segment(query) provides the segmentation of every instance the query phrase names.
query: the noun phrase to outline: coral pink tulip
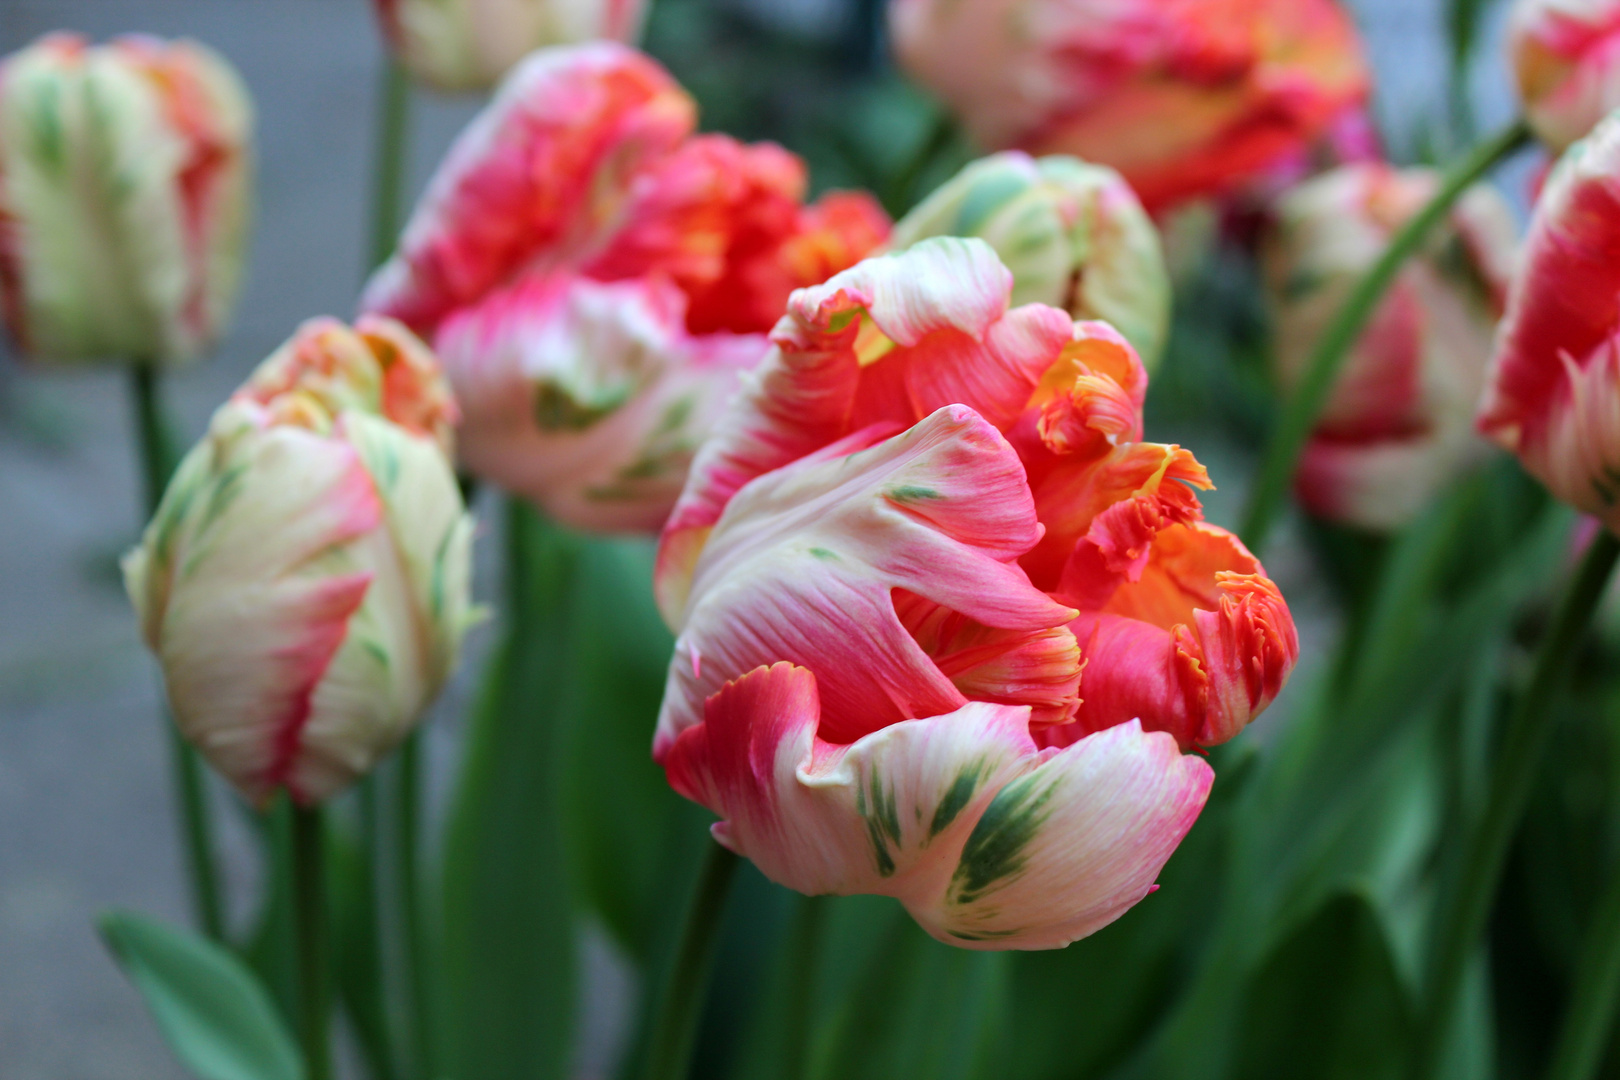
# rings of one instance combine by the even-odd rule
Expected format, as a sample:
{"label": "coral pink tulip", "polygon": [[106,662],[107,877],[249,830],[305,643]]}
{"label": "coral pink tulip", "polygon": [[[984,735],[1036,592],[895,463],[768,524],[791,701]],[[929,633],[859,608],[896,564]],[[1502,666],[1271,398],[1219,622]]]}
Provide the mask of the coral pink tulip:
{"label": "coral pink tulip", "polygon": [[434,358],[407,329],[388,319],[362,319],[354,329],[325,318],[307,323],[214,415],[207,434],[182,462],[138,548],[124,562],[125,579],[147,643],[162,664],[176,725],[251,803],[261,804],[279,789],[305,805],[323,801],[361,775],[412,728],[453,667],[469,614],[471,527],[446,452],[456,409]]}
{"label": "coral pink tulip", "polygon": [[688,96],[653,61],[624,46],[601,44],[539,53],[514,71],[493,102],[454,145],[408,225],[397,253],[367,287],[362,308],[398,317],[434,341],[464,407],[462,454],[472,471],[532,500],[565,522],[582,528],[656,531],[680,490],[692,454],[746,370],[769,348],[764,334],[782,314],[790,294],[853,264],[888,237],[889,220],[868,196],[837,192],[806,206],[807,171],[799,159],[773,144],[745,145],[723,135],[694,136],[695,110]]}
{"label": "coral pink tulip", "polygon": [[[1419,512],[1438,489],[1485,450],[1472,427],[1515,252],[1517,226],[1505,201],[1487,184],[1466,191],[1423,252],[1404,267],[1354,346],[1300,462],[1296,485],[1302,504],[1324,518],[1376,530],[1397,529]],[[1302,376],[1316,344],[1348,294],[1379,258],[1395,232],[1433,196],[1439,181],[1433,170],[1368,163],[1341,167],[1291,189],[1277,202],[1261,254],[1275,332],[1273,354],[1280,382],[1290,390]]]}
{"label": "coral pink tulip", "polygon": [[1180,447],[1140,442],[1146,372],[1131,345],[1111,328],[1038,303],[1011,308],[1012,276],[983,240],[937,238],[862,263],[792,297],[767,356],[702,448],[662,538],[655,579],[661,607],[678,636],[653,750],[676,789],[722,816],[714,834],[777,881],[808,893],[880,893],[897,897],[932,935],[973,948],[1053,948],[1095,931],[1142,899],[1203,805],[1213,774],[1191,747],[1230,739],[1278,694],[1298,654],[1287,604],[1234,536],[1203,522],[1193,488],[1210,486],[1195,458]]}
{"label": "coral pink tulip", "polygon": [[1615,0],[1518,0],[1509,15],[1509,49],[1527,119],[1538,138],[1559,151],[1589,132],[1609,112],[1620,104],[1620,3]]}
{"label": "coral pink tulip", "polygon": [[1620,417],[1620,118],[1610,117],[1565,153],[1548,179],[1536,207],[1512,282],[1478,420],[1480,430],[1519,456],[1527,471],[1563,500],[1600,519],[1611,529],[1619,528]]}
{"label": "coral pink tulip", "polygon": [[1368,77],[1354,25],[1333,0],[986,0],[967,4],[950,0],[890,0],[890,26],[902,66],[958,113],[971,133],[987,147],[1070,154],[1120,170],[1153,212],[1192,196],[1221,193],[1258,174],[1310,141],[1367,93]]}

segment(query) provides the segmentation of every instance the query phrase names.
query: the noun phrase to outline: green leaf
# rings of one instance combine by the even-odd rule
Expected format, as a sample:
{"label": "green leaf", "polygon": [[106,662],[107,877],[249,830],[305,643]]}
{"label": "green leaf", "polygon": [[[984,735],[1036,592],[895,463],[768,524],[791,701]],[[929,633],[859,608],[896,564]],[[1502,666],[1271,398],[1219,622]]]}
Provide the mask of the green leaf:
{"label": "green leaf", "polygon": [[471,722],[465,757],[451,805],[443,858],[442,1015],[443,1074],[461,1080],[542,1080],[565,1075],[571,1056],[575,989],[573,908],[563,849],[555,779],[560,689],[567,678],[569,658],[568,595],[580,558],[579,542],[514,500],[508,502],[508,605],[505,638],[490,667]]}
{"label": "green leaf", "polygon": [[1250,985],[1237,1039],[1233,1080],[1287,1077],[1308,1080],[1397,1080],[1404,1066],[1411,1029],[1410,1010],[1378,916],[1369,901],[1360,893],[1343,893],[1331,898],[1272,951]]}
{"label": "green leaf", "polygon": [[305,1074],[300,1054],[262,984],[234,954],[206,939],[134,913],[113,911],[98,920],[102,937],[131,982],[139,989],[172,1050],[186,1067],[203,1080],[300,1080]]}

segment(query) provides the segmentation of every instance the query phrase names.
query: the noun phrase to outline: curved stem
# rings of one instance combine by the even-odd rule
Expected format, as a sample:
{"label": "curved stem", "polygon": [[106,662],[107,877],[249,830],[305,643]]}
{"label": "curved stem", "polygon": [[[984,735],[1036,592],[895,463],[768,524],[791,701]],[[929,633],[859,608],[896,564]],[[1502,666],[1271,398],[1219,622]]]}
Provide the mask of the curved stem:
{"label": "curved stem", "polygon": [[293,838],[293,891],[295,942],[298,965],[298,1010],[300,1042],[306,1059],[307,1080],[331,1080],[329,1037],[330,1010],[322,810],[318,807],[294,806],[292,810]]}
{"label": "curved stem", "polygon": [[1620,995],[1620,865],[1610,869],[1610,878],[1586,936],[1573,991],[1547,1074],[1547,1080],[1591,1080],[1600,1064],[1608,1033],[1613,1023],[1617,999]]}
{"label": "curved stem", "polygon": [[1531,135],[1523,121],[1518,119],[1501,132],[1483,142],[1445,174],[1436,195],[1395,234],[1381,257],[1360,281],[1338,311],[1311,354],[1303,379],[1287,402],[1272,433],[1247,506],[1240,535],[1251,550],[1260,554],[1285,498],[1300,455],[1326,403],[1331,389],[1350,349],[1404,263],[1410,258],[1462,193],[1493,166],[1526,143]]}
{"label": "curved stem", "polygon": [[1593,541],[1559,601],[1551,623],[1538,648],[1530,681],[1510,712],[1497,749],[1483,813],[1465,842],[1461,872],[1455,887],[1444,895],[1437,919],[1427,987],[1427,1000],[1418,1034],[1413,1075],[1421,1079],[1438,1073],[1470,957],[1474,952],[1495,897],[1506,853],[1527,801],[1550,729],[1550,715],[1574,661],[1575,654],[1620,553],[1620,539],[1603,529]]}
{"label": "curved stem", "polygon": [[[202,931],[212,940],[224,941],[224,920],[214,856],[213,831],[206,796],[206,777],[197,751],[188,744],[171,722],[166,724],[194,914]],[[150,362],[131,365],[131,386],[141,467],[145,508],[149,518],[155,513],[180,457],[162,410],[160,372]]]}
{"label": "curved stem", "polygon": [[738,856],[717,843],[711,843],[686,916],[671,972],[663,987],[654,1014],[650,1045],[642,1080],[682,1080],[686,1076],[714,956],[724,903],[739,861]]}

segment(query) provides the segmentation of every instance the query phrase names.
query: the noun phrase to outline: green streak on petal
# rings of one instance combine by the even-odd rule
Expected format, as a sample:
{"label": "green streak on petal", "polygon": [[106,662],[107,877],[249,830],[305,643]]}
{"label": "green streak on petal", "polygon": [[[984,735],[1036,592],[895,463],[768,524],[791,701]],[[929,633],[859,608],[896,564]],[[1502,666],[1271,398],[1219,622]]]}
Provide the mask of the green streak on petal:
{"label": "green streak on petal", "polygon": [[1008,784],[994,797],[967,840],[951,884],[955,903],[971,904],[992,888],[1019,874],[1025,866],[1027,846],[1049,817],[1048,805],[1058,786],[1038,772]]}
{"label": "green streak on petal", "polygon": [[839,557],[835,553],[828,549],[820,547],[813,547],[809,549],[809,553],[816,558],[824,560],[835,560]]}
{"label": "green streak on petal", "polygon": [[939,803],[929,828],[928,836],[930,840],[946,829],[969,803],[987,771],[986,762],[981,758],[961,770]]}
{"label": "green streak on petal", "polygon": [[886,493],[889,498],[898,501],[907,501],[943,498],[937,490],[925,487],[912,485],[904,485],[889,489]]}
{"label": "green streak on petal", "polygon": [[360,640],[361,647],[385,670],[391,666],[388,651],[377,642],[370,640]]}
{"label": "green streak on petal", "polygon": [[899,847],[901,834],[894,789],[884,792],[881,776],[874,774],[870,779],[870,791],[857,785],[856,792],[857,811],[865,821],[880,876],[889,877],[896,871],[896,864],[888,848],[891,843]]}

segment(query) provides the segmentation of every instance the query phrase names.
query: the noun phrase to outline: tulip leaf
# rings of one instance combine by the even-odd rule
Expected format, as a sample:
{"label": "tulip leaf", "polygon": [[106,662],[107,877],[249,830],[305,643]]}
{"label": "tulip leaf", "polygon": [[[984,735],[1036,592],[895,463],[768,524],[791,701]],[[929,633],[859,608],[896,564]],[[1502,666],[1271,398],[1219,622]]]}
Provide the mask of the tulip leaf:
{"label": "tulip leaf", "polygon": [[514,500],[508,502],[508,596],[504,642],[492,661],[471,721],[465,755],[450,809],[443,860],[442,1007],[443,1017],[441,1074],[461,1080],[542,1080],[565,1075],[570,1059],[575,995],[573,906],[563,848],[554,774],[561,692],[568,675],[567,597],[580,558],[579,540],[541,520],[532,510]]}
{"label": "tulip leaf", "polygon": [[1404,1066],[1412,1027],[1408,1003],[1377,912],[1365,896],[1351,891],[1332,897],[1272,951],[1251,982],[1241,1020],[1232,1077],[1238,1079],[1287,1076],[1310,1080],[1376,1080],[1399,1077]]}
{"label": "tulip leaf", "polygon": [[201,1080],[301,1080],[305,1074],[300,1054],[261,981],[232,952],[197,935],[131,912],[112,912],[99,921],[101,935],[129,979],[141,993],[166,1040],[180,1061]]}

